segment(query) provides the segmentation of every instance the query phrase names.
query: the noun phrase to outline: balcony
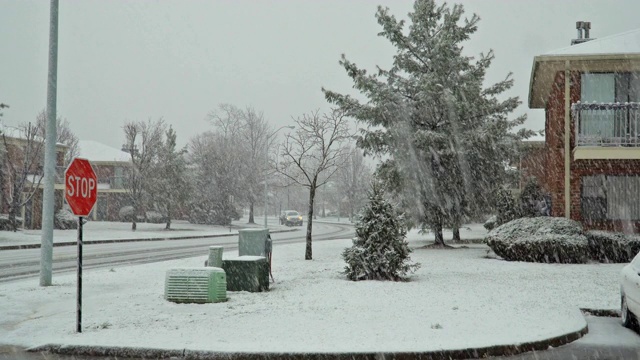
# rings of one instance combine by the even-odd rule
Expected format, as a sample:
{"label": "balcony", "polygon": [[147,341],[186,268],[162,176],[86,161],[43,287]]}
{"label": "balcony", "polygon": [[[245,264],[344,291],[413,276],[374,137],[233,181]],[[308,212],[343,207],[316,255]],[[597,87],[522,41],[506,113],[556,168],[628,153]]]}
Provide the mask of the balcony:
{"label": "balcony", "polygon": [[572,105],[572,115],[576,125],[576,146],[623,147],[640,147],[640,103],[581,103],[579,102]]}
{"label": "balcony", "polygon": [[574,159],[640,159],[640,103],[579,103],[572,104],[572,115],[575,125],[575,131],[576,147],[574,151]]}

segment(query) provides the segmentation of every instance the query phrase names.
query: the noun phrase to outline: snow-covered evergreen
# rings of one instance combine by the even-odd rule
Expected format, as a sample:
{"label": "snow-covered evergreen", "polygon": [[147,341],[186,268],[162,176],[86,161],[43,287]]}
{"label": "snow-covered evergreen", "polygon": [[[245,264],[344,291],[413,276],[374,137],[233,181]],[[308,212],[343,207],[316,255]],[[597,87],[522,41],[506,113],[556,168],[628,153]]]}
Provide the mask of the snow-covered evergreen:
{"label": "snow-covered evergreen", "polygon": [[358,217],[356,225],[356,236],[351,247],[344,250],[343,257],[346,262],[345,273],[348,279],[356,281],[361,280],[400,280],[409,273],[419,268],[420,264],[410,262],[410,255],[411,251],[406,240],[407,227],[405,222],[404,215],[399,213],[389,201],[384,198],[384,193],[380,185],[374,184],[369,195],[369,202],[362,210]]}
{"label": "snow-covered evergreen", "polygon": [[343,56],[340,62],[353,81],[355,90],[368,99],[363,102],[350,95],[324,90],[327,101],[340,107],[366,126],[357,142],[368,153],[382,156],[385,160],[378,170],[415,222],[424,224],[436,234],[436,243],[443,244],[442,227],[458,227],[465,217],[486,213],[491,201],[490,192],[506,178],[504,165],[514,159],[519,139],[532,133],[524,130],[516,134],[513,130],[524,122],[524,116],[510,120],[510,114],[521,104],[517,97],[506,97],[501,95],[514,84],[509,74],[504,80],[485,88],[485,75],[494,57],[493,52],[482,54],[476,59],[463,54],[463,45],[477,29],[479,18],[475,15],[465,19],[462,5],[437,4],[435,0],[416,0],[407,25],[384,8],[379,7],[376,17],[382,29],[379,35],[386,38],[397,50],[391,69],[387,70],[379,68],[370,74]]}

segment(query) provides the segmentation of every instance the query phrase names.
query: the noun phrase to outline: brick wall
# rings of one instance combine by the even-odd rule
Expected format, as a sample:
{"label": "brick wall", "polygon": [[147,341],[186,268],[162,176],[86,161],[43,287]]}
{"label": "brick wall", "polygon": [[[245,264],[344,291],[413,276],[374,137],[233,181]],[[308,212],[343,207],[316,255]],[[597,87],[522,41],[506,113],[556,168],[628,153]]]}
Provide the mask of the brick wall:
{"label": "brick wall", "polygon": [[[545,135],[547,151],[547,163],[545,187],[550,193],[552,201],[552,207],[551,212],[552,216],[565,216],[564,205],[564,136],[565,96],[564,92],[565,80],[564,72],[557,72],[552,90],[546,105],[545,114]],[[571,73],[570,103],[574,103],[580,100],[580,75],[577,71]],[[571,127],[570,144],[572,150],[575,145],[574,124],[571,118]]]}

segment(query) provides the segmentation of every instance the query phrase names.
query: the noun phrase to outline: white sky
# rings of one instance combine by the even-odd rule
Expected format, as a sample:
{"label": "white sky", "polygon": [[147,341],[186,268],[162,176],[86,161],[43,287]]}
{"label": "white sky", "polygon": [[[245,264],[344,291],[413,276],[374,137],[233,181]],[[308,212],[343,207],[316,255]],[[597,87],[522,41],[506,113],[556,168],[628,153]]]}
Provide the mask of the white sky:
{"label": "white sky", "polygon": [[[274,127],[292,123],[291,117],[317,108],[328,109],[321,91],[322,86],[340,92],[352,92],[350,80],[337,62],[343,52],[360,66],[372,70],[376,64],[388,69],[394,50],[385,40],[376,36],[380,29],[374,17],[377,4],[388,6],[398,17],[404,17],[414,3],[409,0],[327,0],[141,1],[61,0],[59,18],[58,115],[68,120],[74,132],[83,140],[96,140],[118,148],[123,142],[122,124],[126,121],[162,117],[176,129],[181,144],[210,126],[204,119],[207,113],[225,101],[241,107],[252,106],[261,111]],[[518,110],[529,114],[528,128],[543,128],[544,112],[527,110],[528,85],[533,56],[567,46],[576,35],[575,20],[592,22],[591,36],[597,38],[637,28],[640,0],[546,0],[542,1],[462,0],[469,17],[473,11],[482,17],[478,31],[466,46],[469,55],[495,49],[496,58],[486,80],[492,83],[500,80],[510,71],[514,73],[515,85],[509,94],[519,96],[525,104]],[[4,122],[11,125],[34,120],[46,103],[49,2],[42,0],[0,1],[0,101],[12,107],[4,110]]]}

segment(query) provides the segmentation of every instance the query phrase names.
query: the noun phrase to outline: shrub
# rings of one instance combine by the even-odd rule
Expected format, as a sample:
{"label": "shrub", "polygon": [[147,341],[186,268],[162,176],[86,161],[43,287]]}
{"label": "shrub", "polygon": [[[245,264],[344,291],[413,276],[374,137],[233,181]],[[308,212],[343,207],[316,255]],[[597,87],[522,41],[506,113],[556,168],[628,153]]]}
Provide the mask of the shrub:
{"label": "shrub", "polygon": [[54,228],[64,230],[73,229],[77,229],[78,225],[78,218],[72,214],[69,210],[65,209],[60,209],[56,214],[54,218]]}
{"label": "shrub", "polygon": [[150,223],[154,223],[157,224],[166,222],[166,217],[164,216],[160,213],[156,211],[147,211],[145,215],[146,215],[146,222]]}
{"label": "shrub", "polygon": [[523,217],[536,217],[545,215],[545,199],[542,191],[535,178],[530,178],[525,185],[520,195],[520,215]]}
{"label": "shrub", "polygon": [[584,263],[588,261],[590,253],[588,240],[584,234],[581,226],[578,222],[563,218],[543,217],[535,218],[521,218],[502,225],[491,231],[484,240],[494,252],[505,260],[550,263]]}
{"label": "shrub", "polygon": [[614,233],[594,230],[586,232],[590,250],[590,256],[595,260],[606,263],[623,263],[630,262],[640,250],[640,237],[636,236],[628,236],[621,233]]}
{"label": "shrub", "polygon": [[123,206],[119,211],[119,218],[121,222],[132,222],[134,219],[134,211],[133,206]]}
{"label": "shrub", "polygon": [[351,247],[344,250],[342,255],[347,265],[344,272],[349,280],[401,280],[407,273],[419,268],[420,264],[411,264],[409,255],[411,251],[406,240],[407,227],[404,219],[404,215],[399,213],[384,197],[383,191],[378,185],[374,185],[369,195],[369,202],[363,209],[356,224],[356,236]]}
{"label": "shrub", "polygon": [[492,216],[484,222],[483,226],[486,230],[490,231],[494,229],[496,227],[497,223],[497,219],[496,215],[494,215]]}
{"label": "shrub", "polygon": [[500,188],[496,191],[495,198],[495,204],[497,212],[496,219],[496,225],[501,225],[509,222],[520,217],[521,217],[519,208],[518,207],[516,201],[508,190]]}

